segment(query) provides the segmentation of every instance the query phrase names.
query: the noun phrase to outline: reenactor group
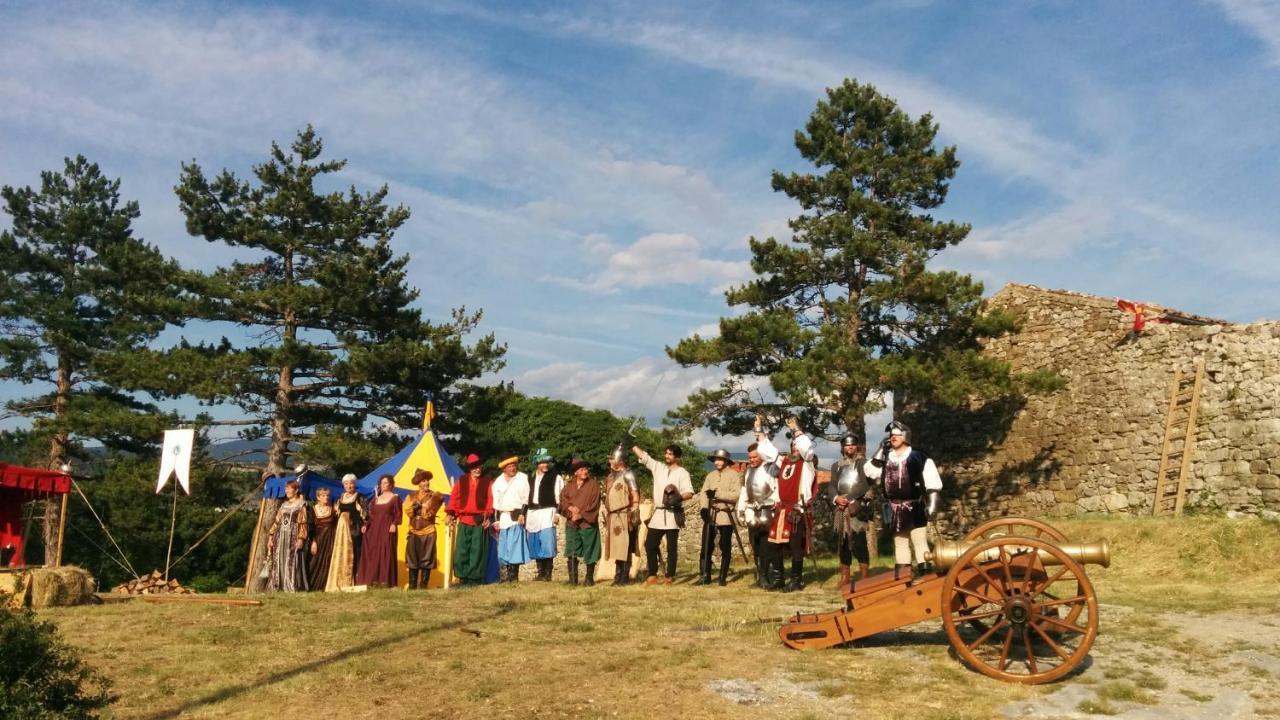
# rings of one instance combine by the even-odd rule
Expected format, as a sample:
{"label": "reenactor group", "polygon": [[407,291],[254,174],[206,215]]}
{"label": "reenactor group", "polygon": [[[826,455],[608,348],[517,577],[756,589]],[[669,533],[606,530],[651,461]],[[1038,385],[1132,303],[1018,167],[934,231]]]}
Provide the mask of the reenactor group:
{"label": "reenactor group", "polygon": [[[787,452],[776,447],[756,420],[755,442],[748,446],[745,473],[736,470],[727,450],[716,450],[698,495],[702,529],[697,585],[727,584],[735,540],[745,562],[744,531],[754,559],[755,582],[764,589],[790,591],[803,588],[804,559],[813,555],[814,503],[830,504],[838,555],[841,590],[849,588],[856,559],[858,579],[869,574],[868,530],[879,508],[894,539],[895,573],[930,572],[925,555],[927,517],[937,509],[941,480],[932,459],[909,446],[906,427],[894,421],[880,449],[867,460],[853,436],[844,437],[825,492],[818,498],[817,463],[812,440],[791,417]],[[484,581],[488,539],[496,538],[500,581],[515,582],[524,564],[535,562],[534,580],[550,581],[557,548],[557,526],[563,525],[568,583],[594,586],[598,562],[613,562],[613,585],[630,583],[632,557],[640,554],[639,532],[643,524],[644,584],[671,584],[676,574],[679,532],[685,527],[684,507],[695,495],[689,471],[681,465],[681,448],[671,444],[659,459],[625,441],[610,454],[608,475],[601,483],[592,478],[588,462],[574,457],[564,477],[553,467],[551,454],[543,447],[534,452],[532,478],[518,469],[519,457],[507,457],[498,463],[501,474],[491,481],[482,474],[480,458],[473,454],[465,461],[466,474],[455,482],[445,510],[455,539],[452,572],[457,583],[478,583]],[[653,476],[651,503],[642,503],[635,474],[627,465],[627,448]],[[410,498],[406,511],[412,525],[417,508],[432,509],[431,503]],[[879,485],[882,503],[871,503],[871,484]]]}

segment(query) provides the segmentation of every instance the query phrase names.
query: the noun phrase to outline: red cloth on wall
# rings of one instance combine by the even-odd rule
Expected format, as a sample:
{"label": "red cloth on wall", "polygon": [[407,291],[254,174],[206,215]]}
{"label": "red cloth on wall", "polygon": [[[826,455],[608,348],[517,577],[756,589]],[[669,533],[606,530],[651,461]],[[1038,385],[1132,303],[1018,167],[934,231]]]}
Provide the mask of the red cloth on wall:
{"label": "red cloth on wall", "polygon": [[68,493],[71,488],[71,477],[63,473],[5,464],[0,464],[0,549],[12,546],[15,551],[9,562],[10,567],[22,567],[25,563],[24,559],[22,511],[23,505],[27,502],[51,495]]}

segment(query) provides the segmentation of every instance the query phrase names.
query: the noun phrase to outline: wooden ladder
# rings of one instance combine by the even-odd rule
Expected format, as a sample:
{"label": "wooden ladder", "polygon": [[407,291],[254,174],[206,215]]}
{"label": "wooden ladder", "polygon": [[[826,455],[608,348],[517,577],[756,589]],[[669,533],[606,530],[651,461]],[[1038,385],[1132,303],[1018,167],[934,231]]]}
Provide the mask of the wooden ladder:
{"label": "wooden ladder", "polygon": [[1195,441],[1198,406],[1203,382],[1205,363],[1203,358],[1197,358],[1192,372],[1184,372],[1182,365],[1175,366],[1169,393],[1169,400],[1153,509],[1153,515],[1182,514],[1186,497],[1186,482],[1190,473]]}

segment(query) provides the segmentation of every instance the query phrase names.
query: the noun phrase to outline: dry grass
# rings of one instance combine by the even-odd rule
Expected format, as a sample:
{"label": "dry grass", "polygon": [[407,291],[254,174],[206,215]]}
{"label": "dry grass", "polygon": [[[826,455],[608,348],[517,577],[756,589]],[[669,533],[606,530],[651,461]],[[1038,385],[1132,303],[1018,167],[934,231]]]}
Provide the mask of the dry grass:
{"label": "dry grass", "polygon": [[[676,717],[844,717],[853,703],[867,717],[893,716],[905,695],[925,704],[912,713],[920,719],[995,717],[1006,702],[1034,699],[1054,690],[999,683],[965,669],[954,657],[939,625],[917,625],[845,648],[807,653],[786,650],[777,639],[777,625],[755,620],[838,606],[833,582],[788,596],[749,589],[749,574],[724,587],[569,588],[560,583],[486,587],[447,592],[272,596],[259,608],[125,604],[48,611],[71,642],[84,648],[88,660],[114,679],[121,698],[113,711],[121,718],[217,717],[458,717],[517,711],[527,717],[651,717],[660,709]],[[1180,522],[1079,520],[1058,523],[1074,539],[1108,538],[1113,544],[1113,569],[1091,571],[1102,603],[1135,607],[1121,628],[1111,628],[1104,612],[1102,631],[1150,635],[1166,629],[1136,609],[1201,606],[1211,596],[1227,607],[1253,607],[1262,602],[1261,586],[1280,579],[1264,560],[1280,555],[1280,533],[1275,525],[1194,518]],[[1114,679],[1088,672],[1065,682],[1101,683],[1102,694],[1129,703],[1158,684],[1141,672]],[[708,687],[715,681],[735,681],[748,691],[743,705]],[[1241,582],[1213,583],[1214,573],[1241,573]],[[1195,542],[1184,537],[1198,532],[1219,540]],[[1113,708],[1103,697],[1093,713]],[[1242,556],[1261,548],[1257,561]],[[1169,599],[1173,587],[1187,591]]]}

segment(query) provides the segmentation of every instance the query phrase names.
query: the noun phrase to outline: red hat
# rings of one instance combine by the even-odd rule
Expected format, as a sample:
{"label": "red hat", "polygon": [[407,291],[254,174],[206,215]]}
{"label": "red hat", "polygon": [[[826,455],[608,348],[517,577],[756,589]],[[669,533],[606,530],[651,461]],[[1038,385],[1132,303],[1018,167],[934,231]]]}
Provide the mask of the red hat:
{"label": "red hat", "polygon": [[464,469],[469,470],[473,469],[482,465],[482,460],[476,453],[472,453],[467,456],[465,461],[463,464]]}

